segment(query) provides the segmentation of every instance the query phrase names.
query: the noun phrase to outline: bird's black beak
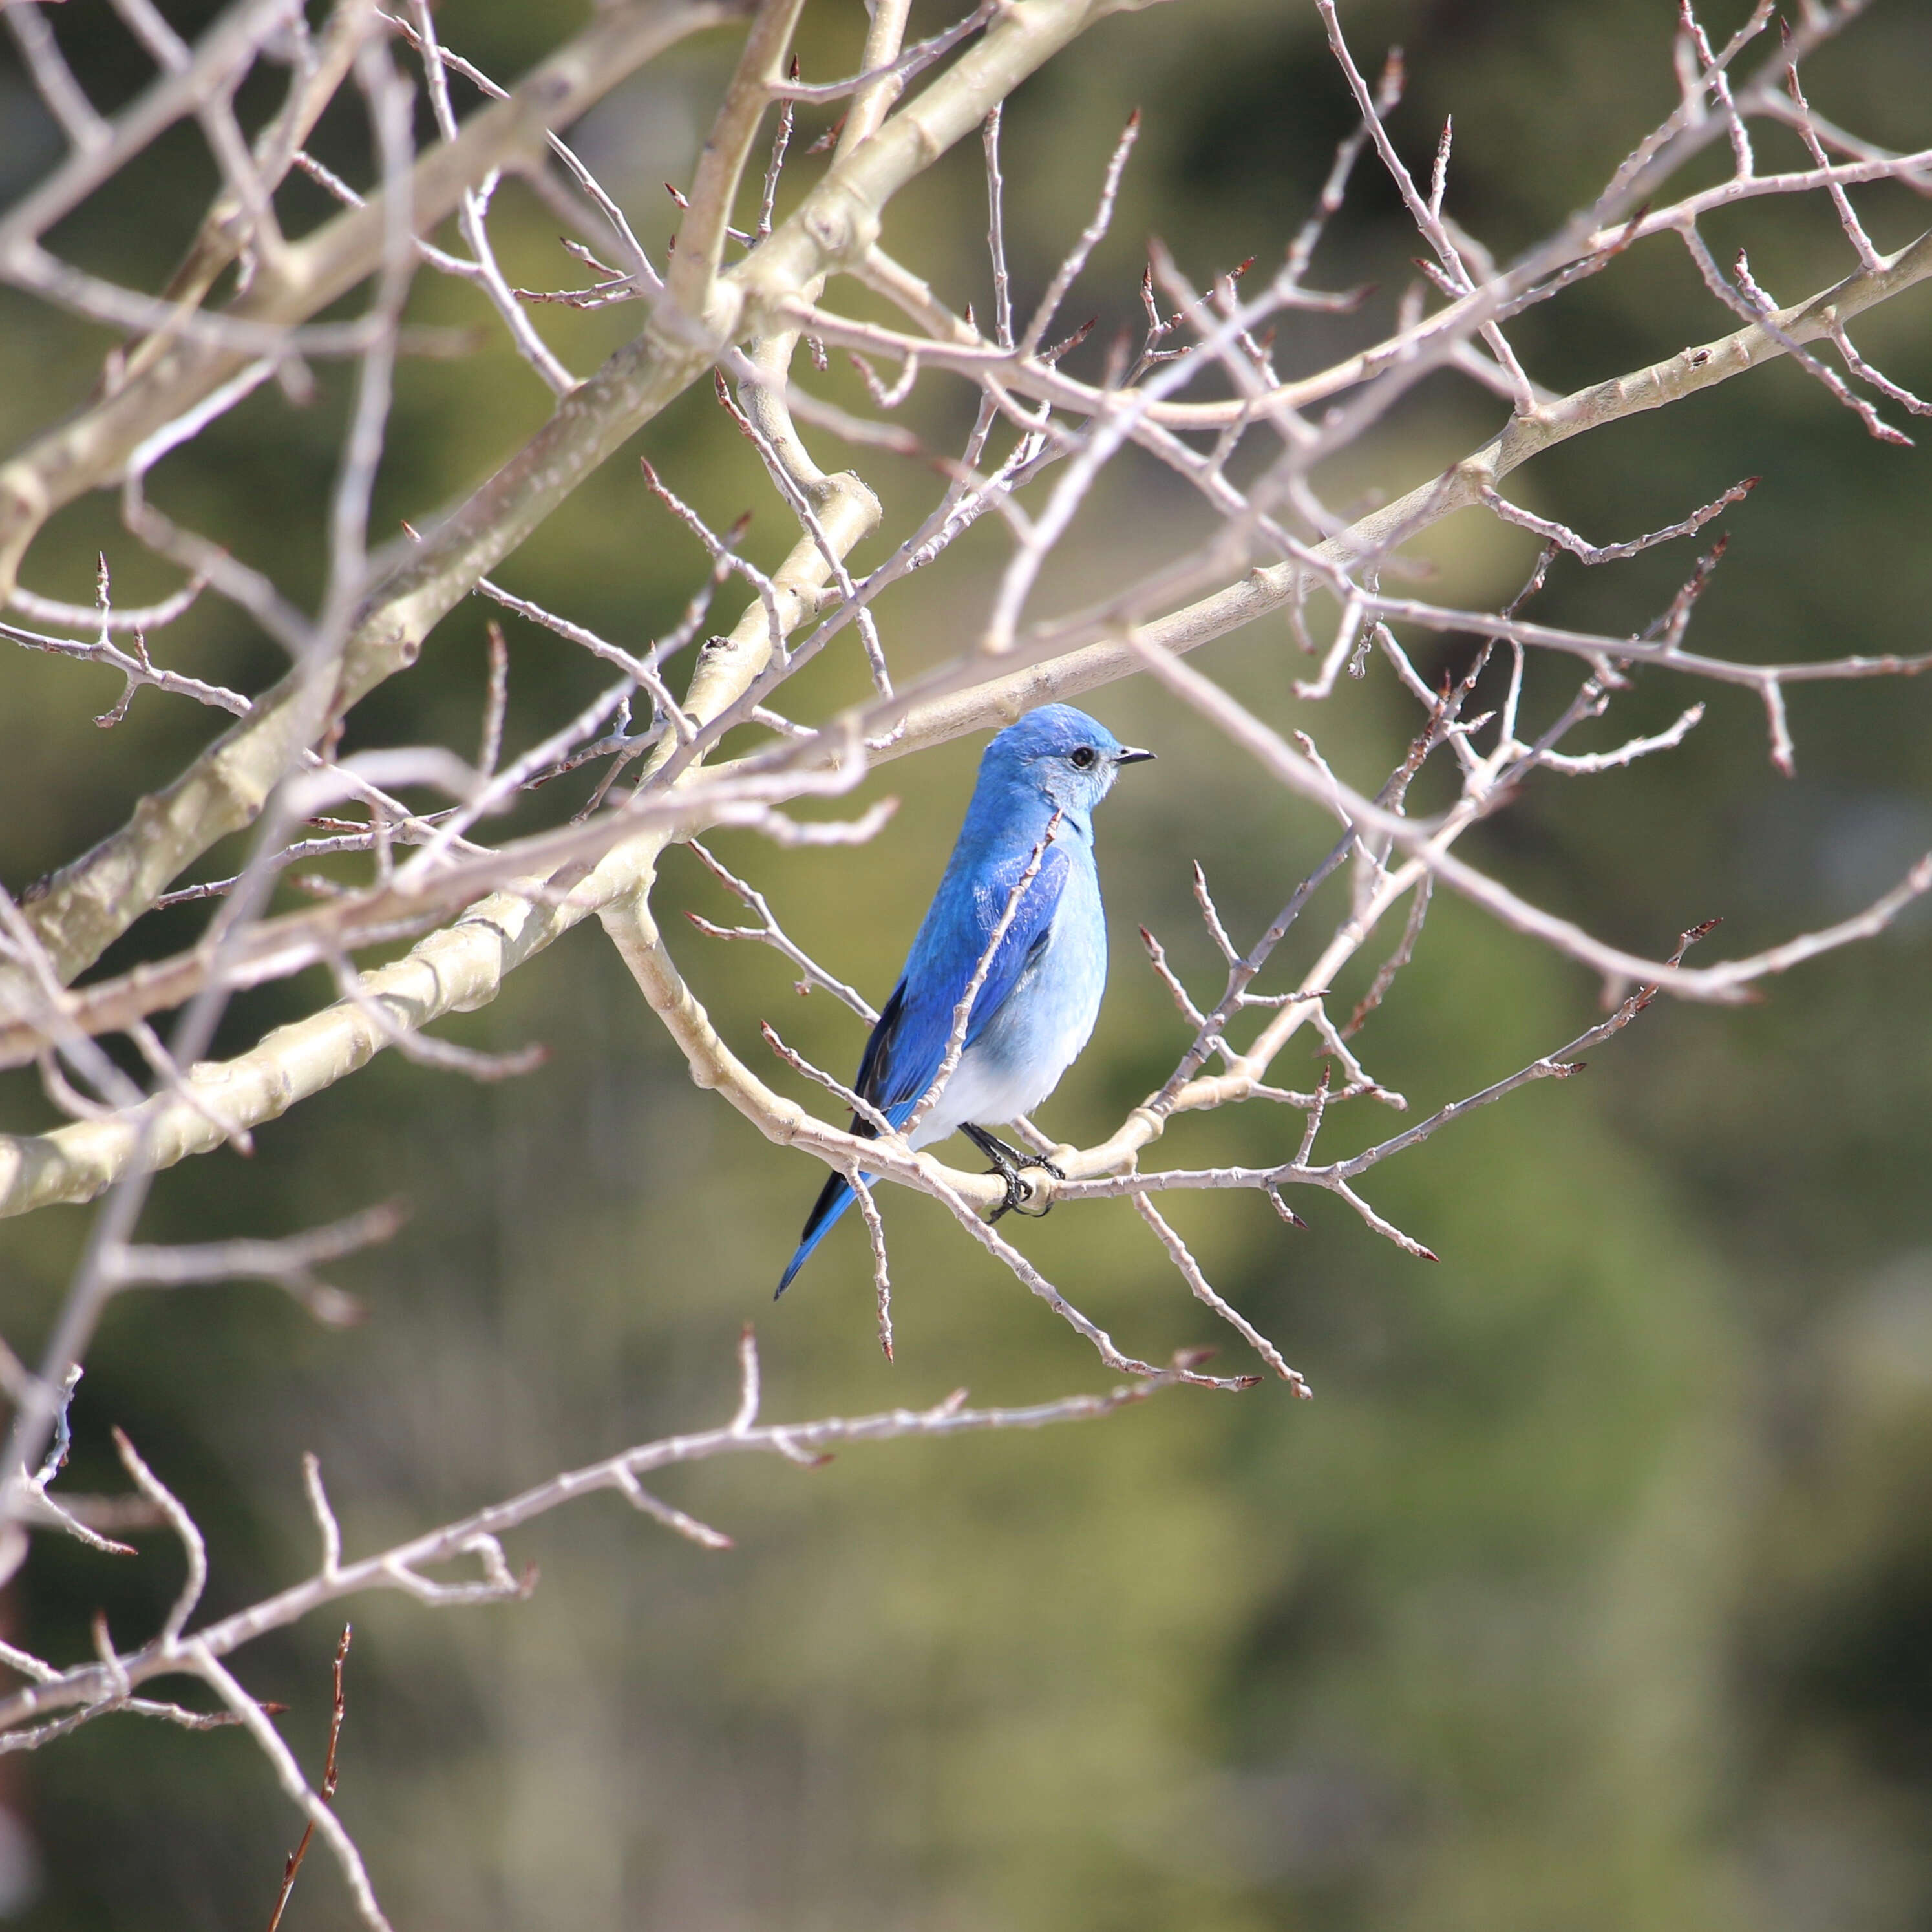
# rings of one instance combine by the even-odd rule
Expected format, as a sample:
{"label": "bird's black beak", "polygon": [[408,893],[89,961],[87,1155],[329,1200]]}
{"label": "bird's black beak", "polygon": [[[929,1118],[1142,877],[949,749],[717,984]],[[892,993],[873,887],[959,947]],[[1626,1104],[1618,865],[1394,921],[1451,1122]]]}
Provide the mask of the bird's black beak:
{"label": "bird's black beak", "polygon": [[1153,751],[1138,748],[1124,747],[1116,754],[1116,764],[1122,766],[1134,763],[1152,760],[1157,756]]}

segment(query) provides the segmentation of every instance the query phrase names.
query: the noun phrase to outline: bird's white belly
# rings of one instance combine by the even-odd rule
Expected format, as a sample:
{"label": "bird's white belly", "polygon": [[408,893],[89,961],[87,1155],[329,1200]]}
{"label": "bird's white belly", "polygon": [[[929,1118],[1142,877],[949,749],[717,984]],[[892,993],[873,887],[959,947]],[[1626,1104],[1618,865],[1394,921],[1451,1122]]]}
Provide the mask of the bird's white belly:
{"label": "bird's white belly", "polygon": [[976,1046],[964,1054],[932,1112],[911,1136],[911,1145],[921,1148],[943,1139],[966,1123],[995,1124],[1008,1122],[1031,1111],[1051,1094],[1073,1055],[1054,1065],[1014,1067],[999,1065]]}

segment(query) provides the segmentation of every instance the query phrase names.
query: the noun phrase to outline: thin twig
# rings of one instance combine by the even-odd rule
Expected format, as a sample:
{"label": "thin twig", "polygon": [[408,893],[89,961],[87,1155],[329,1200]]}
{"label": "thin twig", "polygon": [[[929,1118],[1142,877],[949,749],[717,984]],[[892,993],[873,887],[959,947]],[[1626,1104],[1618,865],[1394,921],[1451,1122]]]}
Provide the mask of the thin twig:
{"label": "thin twig", "polygon": [[[338,1780],[338,1751],[346,1709],[344,1668],[353,1628],[346,1622],[333,1658],[332,1713],[324,1771],[318,1795],[323,1804],[332,1804]],[[313,1817],[308,1821],[298,1844],[286,1859],[280,1887],[266,1932],[278,1932],[295,1882],[316,1831]]]}

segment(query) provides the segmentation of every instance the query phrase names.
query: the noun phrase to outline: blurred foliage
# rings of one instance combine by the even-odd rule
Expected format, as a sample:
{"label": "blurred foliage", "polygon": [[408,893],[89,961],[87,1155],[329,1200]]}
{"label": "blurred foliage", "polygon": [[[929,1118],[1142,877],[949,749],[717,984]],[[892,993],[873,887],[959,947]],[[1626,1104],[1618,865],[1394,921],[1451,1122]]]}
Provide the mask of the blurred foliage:
{"label": "blurred foliage", "polygon": [[[807,1474],[718,1463],[667,1486],[738,1540],[712,1556],[664,1534],[610,1498],[523,1532],[512,1551],[542,1566],[529,1604],[451,1612],[356,1603],[340,1803],[400,1926],[933,1928],[933,1932],[1924,1926],[1932,1913],[1932,1031],[1928,921],[1804,969],[1760,1006],[1658,1007],[1581,1078],[1521,1094],[1372,1178],[1373,1198],[1444,1257],[1408,1259],[1324,1196],[1291,1236],[1249,1197],[1181,1198],[1174,1216],[1214,1280],[1280,1342],[1318,1399],[1175,1394],[1102,1426],[856,1452]],[[211,1540],[210,1610],[231,1608],[311,1565],[297,1459],[321,1454],[352,1550],[442,1520],[575,1460],[722,1414],[739,1324],[755,1318],[776,1418],[936,1400],[1025,1400],[1098,1382],[1085,1347],[956,1238],[930,1203],[886,1198],[898,1282],[898,1364],[878,1357],[861,1234],[842,1231],[778,1308],[769,1288],[818,1182],[696,1091],[594,926],[448,1030],[487,1046],[548,1042],[541,1072],[475,1088],[386,1057],[265,1131],[251,1163],[224,1153],[157,1186],[152,1239],[272,1233],[400,1193],[414,1218],[393,1246],[338,1273],[372,1318],[346,1334],[250,1286],[128,1297],[103,1330],[76,1410],[77,1486],[118,1487],[117,1421],[193,1508]],[[1482,836],[1479,855],[1520,890],[1652,952],[1702,916],[1727,949],[1842,914],[1932,842],[1932,690],[1882,685],[1806,692],[1794,704],[1802,776],[1780,781],[1748,694],[1720,691],[1685,748],[1585,782],[1550,780]],[[1129,109],[1145,129],[1111,235],[1068,312],[1131,323],[1144,238],[1164,235],[1196,277],[1281,246],[1351,119],[1310,8],[1210,0],[1112,20],[1028,86],[1007,117],[1011,226],[1022,301],[1085,218],[1106,153]],[[1923,648],[1932,554],[1922,540],[1927,458],[1874,444],[1789,364],[1539,460],[1511,482],[1520,500],[1603,538],[1682,515],[1742,475],[1762,484],[1696,619],[1705,649],[1748,658]],[[1400,40],[1411,76],[1394,130],[1413,158],[1456,119],[1450,206],[1500,252],[1553,224],[1669,106],[1667,0],[1360,0],[1344,10],[1364,62]],[[21,1924],[143,1930],[265,1922],[292,1814],[252,1745],[111,1718],[4,1771],[0,1798],[27,1822],[44,1869]],[[1187,894],[1200,857],[1237,932],[1251,933],[1330,836],[1214,740],[1131,684],[1094,709],[1162,759],[1106,809],[1103,867],[1117,964],[1095,1043],[1046,1112],[1076,1139],[1101,1131],[1163,1076],[1184,1042],[1132,929],[1145,922],[1198,988],[1218,980]],[[113,694],[105,676],[20,653],[0,658],[0,873],[16,889],[122,820],[214,728],[192,706],[146,694],[104,741],[89,721]],[[1587,1025],[1598,990],[1574,972],[1440,897],[1415,962],[1361,1044],[1388,1082],[1425,1108],[1474,1089]],[[878,998],[884,994],[950,838],[978,750],[963,744],[880,775],[897,819],[873,847],[782,857],[754,840],[719,849],[766,887],[795,934]],[[300,593],[333,456],[343,372],[322,369],[318,401],[293,410],[272,390],[169,461],[164,500]],[[615,460],[501,573],[513,584],[627,640],[648,638],[684,600],[699,559],[643,492],[630,452]],[[502,347],[404,369],[378,514],[386,528],[469,488],[540,420],[539,386]],[[1725,332],[1680,250],[1664,241],[1515,326],[1531,368],[1557,387],[1600,379]],[[1144,1353],[1224,1341],[1125,1208],[1067,1210],[1021,1238],[1083,1305]],[[721,38],[620,90],[582,130],[583,147],[652,237],[686,178],[729,46]],[[124,1643],[153,1625],[179,1574],[158,1535],[136,1562],[92,1556],[53,1538],[3,1603],[7,1634],[58,1658],[104,1606]],[[1890,0],[1808,75],[1820,110],[1876,138],[1922,146],[1932,13]],[[1285,625],[1262,624],[1202,660],[1372,781],[1409,728],[1379,664],[1326,713],[1287,694],[1301,666]],[[56,238],[81,259],[164,274],[208,188],[196,142],[164,144]],[[462,608],[356,715],[353,741],[469,738],[481,710],[482,612]],[[782,962],[667,925],[728,1032],[742,1042],[762,1015],[817,1059],[844,1065],[855,1023],[819,999],[800,1004]],[[107,341],[100,332],[0,298],[0,430],[10,443],[85,397]],[[1404,488],[1489,434],[1494,400],[1443,379],[1324,480],[1333,501]],[[679,489],[722,520],[757,505],[754,554],[782,550],[784,520],[706,395],[694,393],[640,439]],[[920,182],[890,218],[894,243],[956,300],[987,302],[976,152]],[[1093,506],[1051,596],[1076,598],[1197,514],[1170,478],[1124,478]],[[1827,214],[1760,202],[1711,224],[1783,299],[1849,266]],[[998,538],[985,528],[882,609],[903,659],[950,650],[972,623]],[[304,1762],[319,1766],[337,1625],[327,1615],[242,1654]],[[1321,259],[1386,315],[1410,272],[1413,236],[1366,164]],[[55,1307],[86,1216],[61,1209],[6,1225],[7,1336],[32,1349]],[[1688,565],[1681,547],[1595,572],[1558,565],[1538,609],[1553,622],[1640,624]],[[117,531],[110,504],[75,506],[28,567],[53,595],[86,597],[106,548],[124,600],[167,577]],[[1534,552],[1522,533],[1465,515],[1422,546],[1443,596],[1496,599],[1520,583]],[[444,9],[446,39],[508,77],[575,17],[569,9],[467,0]],[[512,747],[532,741],[592,687],[556,640],[513,626]],[[209,598],[157,646],[186,669],[253,686],[273,655]],[[105,0],[74,0],[47,16],[104,106],[142,77]],[[1187,1121],[1161,1152],[1192,1161],[1279,1159],[1289,1129],[1261,1110]],[[1922,290],[1878,312],[1861,346],[1901,381],[1932,383]],[[16,75],[0,70],[0,193],[46,165],[53,142]],[[535,204],[506,188],[500,220],[512,277],[569,279]],[[229,1049],[329,994],[320,975],[236,1001]],[[849,67],[861,11],[813,10],[808,74]],[[922,472],[867,458],[896,539],[928,500]],[[1597,742],[1660,724],[1690,700],[1678,682],[1648,679]],[[310,1858],[287,1922],[346,1923],[327,1859]],[[637,319],[542,317],[585,368]],[[156,916],[103,962],[108,971],[185,941],[199,916]],[[722,914],[721,894],[684,854],[668,861],[664,904]],[[935,436],[955,433],[963,398],[929,377],[907,413]],[[1360,324],[1298,325],[1284,366],[1316,366]],[[1862,197],[1882,247],[1924,214],[1901,193]],[[425,319],[480,322],[469,291],[422,278]],[[808,698],[856,689],[856,653],[814,667]],[[352,116],[324,124],[317,151],[358,165]],[[10,1124],[50,1118],[31,1082],[10,1078]],[[1332,1144],[1386,1130],[1345,1108]],[[1546,710],[1566,689],[1560,667],[1532,680]]]}

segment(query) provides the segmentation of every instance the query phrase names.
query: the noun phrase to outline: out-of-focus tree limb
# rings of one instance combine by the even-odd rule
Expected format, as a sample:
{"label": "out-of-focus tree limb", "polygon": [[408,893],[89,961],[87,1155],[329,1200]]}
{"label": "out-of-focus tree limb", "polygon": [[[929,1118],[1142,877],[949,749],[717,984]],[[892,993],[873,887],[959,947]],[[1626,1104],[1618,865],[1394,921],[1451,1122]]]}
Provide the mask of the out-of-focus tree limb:
{"label": "out-of-focus tree limb", "polygon": [[[159,353],[148,353],[140,376],[0,467],[0,595],[10,590],[23,554],[48,516],[90,488],[112,482],[138,445],[220,388],[284,332],[332,302],[378,269],[382,258],[386,198],[379,193],[288,248],[218,319],[260,335],[248,345],[214,339],[186,321]],[[542,64],[503,101],[490,104],[470,118],[455,141],[430,150],[411,172],[411,221],[417,232],[427,232],[454,208],[463,192],[493,170],[538,163],[550,128],[574,119],[624,77],[678,39],[733,17],[732,0],[650,0],[604,14],[579,36]],[[37,249],[39,197],[31,197],[0,230],[0,272],[34,285],[18,266]],[[128,112],[144,130],[156,118],[137,104]]]}
{"label": "out-of-focus tree limb", "polygon": [[[284,106],[254,143],[264,191],[272,192],[280,184],[328,104],[347,75],[364,37],[373,27],[376,0],[337,0],[316,47],[313,64],[296,74]],[[244,198],[235,185],[227,183],[213,201],[198,235],[161,293],[161,299],[193,310],[205,298],[224,268],[237,258],[246,238]],[[166,335],[157,333],[129,352],[119,373],[122,382],[136,378],[166,345]]]}

